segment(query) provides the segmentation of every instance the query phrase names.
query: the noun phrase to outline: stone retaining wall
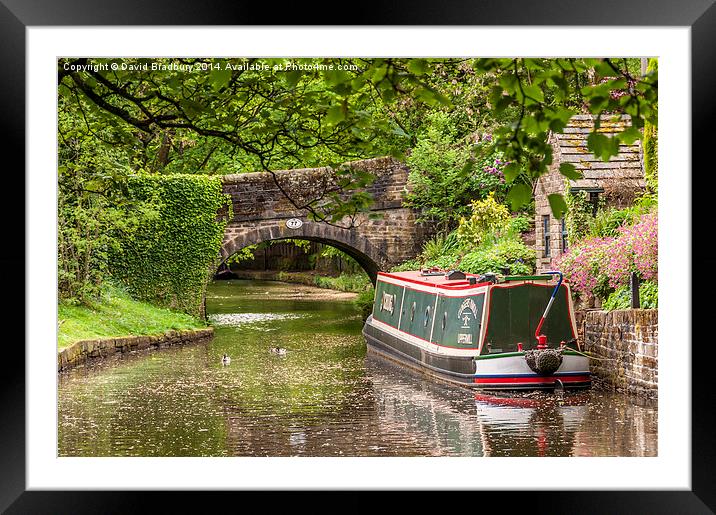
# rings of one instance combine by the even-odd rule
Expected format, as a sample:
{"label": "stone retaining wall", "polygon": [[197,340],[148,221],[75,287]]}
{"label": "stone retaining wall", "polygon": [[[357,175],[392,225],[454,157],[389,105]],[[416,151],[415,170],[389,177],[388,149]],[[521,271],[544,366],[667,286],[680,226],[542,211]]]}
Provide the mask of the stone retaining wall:
{"label": "stone retaining wall", "polygon": [[651,397],[657,397],[658,373],[658,309],[638,309],[637,310],[589,311],[585,313],[583,325],[585,350],[601,360],[590,360],[591,369],[594,374],[619,390]]}
{"label": "stone retaining wall", "polygon": [[58,372],[74,367],[89,360],[104,358],[113,354],[140,350],[161,348],[195,342],[212,337],[214,332],[213,328],[177,331],[171,330],[159,335],[131,336],[79,341],[58,352],[57,359]]}

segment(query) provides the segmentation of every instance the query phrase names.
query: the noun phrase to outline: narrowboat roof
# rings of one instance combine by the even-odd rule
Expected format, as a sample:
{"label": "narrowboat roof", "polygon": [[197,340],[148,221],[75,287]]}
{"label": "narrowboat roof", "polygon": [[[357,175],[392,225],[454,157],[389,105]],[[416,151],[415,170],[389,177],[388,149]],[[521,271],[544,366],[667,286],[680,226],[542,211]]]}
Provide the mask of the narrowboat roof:
{"label": "narrowboat roof", "polygon": [[[418,270],[414,271],[392,272],[378,272],[378,281],[382,278],[394,279],[422,285],[440,288],[448,290],[465,290],[482,287],[493,283],[489,281],[478,282],[481,275],[468,273],[464,273],[465,279],[451,279],[447,278],[448,271],[443,270],[433,272],[433,275],[426,275],[423,271]],[[534,276],[506,276],[498,282],[523,281],[548,281],[552,280],[552,276],[548,275],[538,275]],[[475,284],[470,284],[470,278],[475,278]]]}

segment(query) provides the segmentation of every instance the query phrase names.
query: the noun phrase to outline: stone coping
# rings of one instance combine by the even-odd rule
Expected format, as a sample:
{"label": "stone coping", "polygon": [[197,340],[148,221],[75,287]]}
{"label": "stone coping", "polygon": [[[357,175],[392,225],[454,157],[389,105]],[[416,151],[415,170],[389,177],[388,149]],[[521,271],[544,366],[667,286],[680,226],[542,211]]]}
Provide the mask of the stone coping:
{"label": "stone coping", "polygon": [[113,354],[141,350],[162,348],[174,345],[181,345],[202,340],[213,337],[214,331],[212,327],[192,330],[169,330],[162,334],[154,335],[133,336],[113,337],[79,341],[59,351],[57,355],[57,364],[58,372],[66,370],[91,360],[104,358]]}

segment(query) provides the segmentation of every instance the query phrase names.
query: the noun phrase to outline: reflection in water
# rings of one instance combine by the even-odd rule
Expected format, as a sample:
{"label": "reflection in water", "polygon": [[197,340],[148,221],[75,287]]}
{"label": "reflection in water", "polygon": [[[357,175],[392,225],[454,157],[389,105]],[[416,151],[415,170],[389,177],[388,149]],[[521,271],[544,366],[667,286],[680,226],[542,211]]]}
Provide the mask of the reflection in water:
{"label": "reflection in water", "polygon": [[[434,382],[368,353],[360,333],[362,323],[351,303],[297,299],[295,286],[276,283],[235,281],[211,285],[207,306],[217,329],[212,342],[112,358],[102,364],[75,369],[59,375],[59,454],[65,456],[578,456],[652,456],[657,454],[656,405],[631,397],[596,391],[560,396],[544,393],[516,396],[490,395]],[[279,356],[269,350],[277,346],[288,349],[286,356]],[[227,367],[220,362],[224,352],[233,359]]]}
{"label": "reflection in water", "polygon": [[485,455],[494,456],[566,456],[573,455],[575,434],[582,426],[588,411],[590,393],[579,393],[560,395],[548,394],[539,394],[534,398],[493,396],[481,394],[476,395],[476,408],[485,447]]}

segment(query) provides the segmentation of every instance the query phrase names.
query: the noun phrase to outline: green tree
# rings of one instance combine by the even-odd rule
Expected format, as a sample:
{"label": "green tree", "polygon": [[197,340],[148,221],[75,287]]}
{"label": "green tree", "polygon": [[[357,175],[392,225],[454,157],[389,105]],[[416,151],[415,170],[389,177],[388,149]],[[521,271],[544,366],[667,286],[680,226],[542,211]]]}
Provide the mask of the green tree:
{"label": "green tree", "polygon": [[[198,171],[209,167],[217,172],[221,163],[234,162],[226,171],[267,171],[308,166],[316,164],[336,166],[345,161],[400,151],[388,142],[408,137],[385,112],[384,105],[400,95],[408,94],[422,102],[434,104],[447,101],[422,78],[428,65],[420,60],[370,59],[81,59],[60,59],[58,66],[60,93],[69,102],[88,107],[133,151],[132,162],[143,169],[156,172],[170,168],[182,171],[191,163]],[[366,199],[356,188],[371,180],[365,173],[343,167],[336,185],[331,185],[308,200],[294,198],[274,174],[275,184],[296,208],[305,210],[318,220],[334,222],[347,214],[366,208]]]}
{"label": "green tree", "polygon": [[[511,163],[504,170],[506,179],[511,186],[508,196],[514,210],[531,200],[536,180],[547,171],[553,160],[552,149],[547,140],[548,132],[562,132],[570,118],[579,111],[587,111],[598,116],[594,129],[587,138],[588,149],[596,156],[606,161],[619,153],[619,144],[631,144],[642,137],[641,129],[646,122],[657,124],[657,101],[658,81],[657,70],[653,69],[643,76],[636,75],[638,60],[604,58],[600,59],[553,59],[516,58],[512,59],[476,59],[474,65],[478,73],[492,77],[494,84],[490,93],[490,104],[498,114],[508,109],[517,109],[518,115],[514,123],[496,131],[496,146]],[[629,114],[633,125],[623,132],[610,138],[600,133],[600,121],[614,114]],[[555,217],[562,218],[567,206],[561,195],[551,195],[550,202]],[[569,179],[575,179],[581,176],[572,164],[562,163],[559,171]]]}
{"label": "green tree", "polygon": [[[385,154],[401,155],[416,139],[421,115],[428,109],[454,109],[462,131],[471,132],[486,121],[485,113],[509,123],[495,130],[495,147],[509,163],[504,172],[509,188],[508,198],[515,209],[529,202],[536,179],[546,171],[553,158],[547,139],[548,131],[561,132],[572,115],[583,110],[596,114],[626,113],[632,116],[633,127],[614,138],[606,138],[596,127],[587,140],[591,152],[605,160],[617,154],[619,143],[634,143],[646,121],[656,124],[657,70],[639,76],[637,59],[385,59],[79,59],[59,60],[60,95],[80,106],[84,105],[113,132],[112,139],[124,142],[132,165],[155,171],[176,171],[188,166],[208,172],[273,170],[323,164],[335,165],[348,160]],[[297,209],[304,209],[316,219],[334,223],[346,214],[367,208],[369,201],[351,186],[371,179],[349,169],[342,171],[338,184],[306,201],[292,198],[276,178],[277,185]],[[558,194],[552,198],[552,209],[560,219],[566,203]],[[566,163],[560,169],[570,179],[580,175]],[[467,168],[480,164],[469,160]]]}
{"label": "green tree", "polygon": [[153,210],[150,204],[130,201],[125,195],[129,164],[126,153],[113,144],[111,131],[97,123],[89,114],[82,114],[82,103],[72,104],[60,96],[58,119],[59,134],[58,177],[58,294],[60,299],[88,304],[97,299],[109,272],[109,253],[119,245],[118,235],[131,235],[142,219],[152,218]]}

